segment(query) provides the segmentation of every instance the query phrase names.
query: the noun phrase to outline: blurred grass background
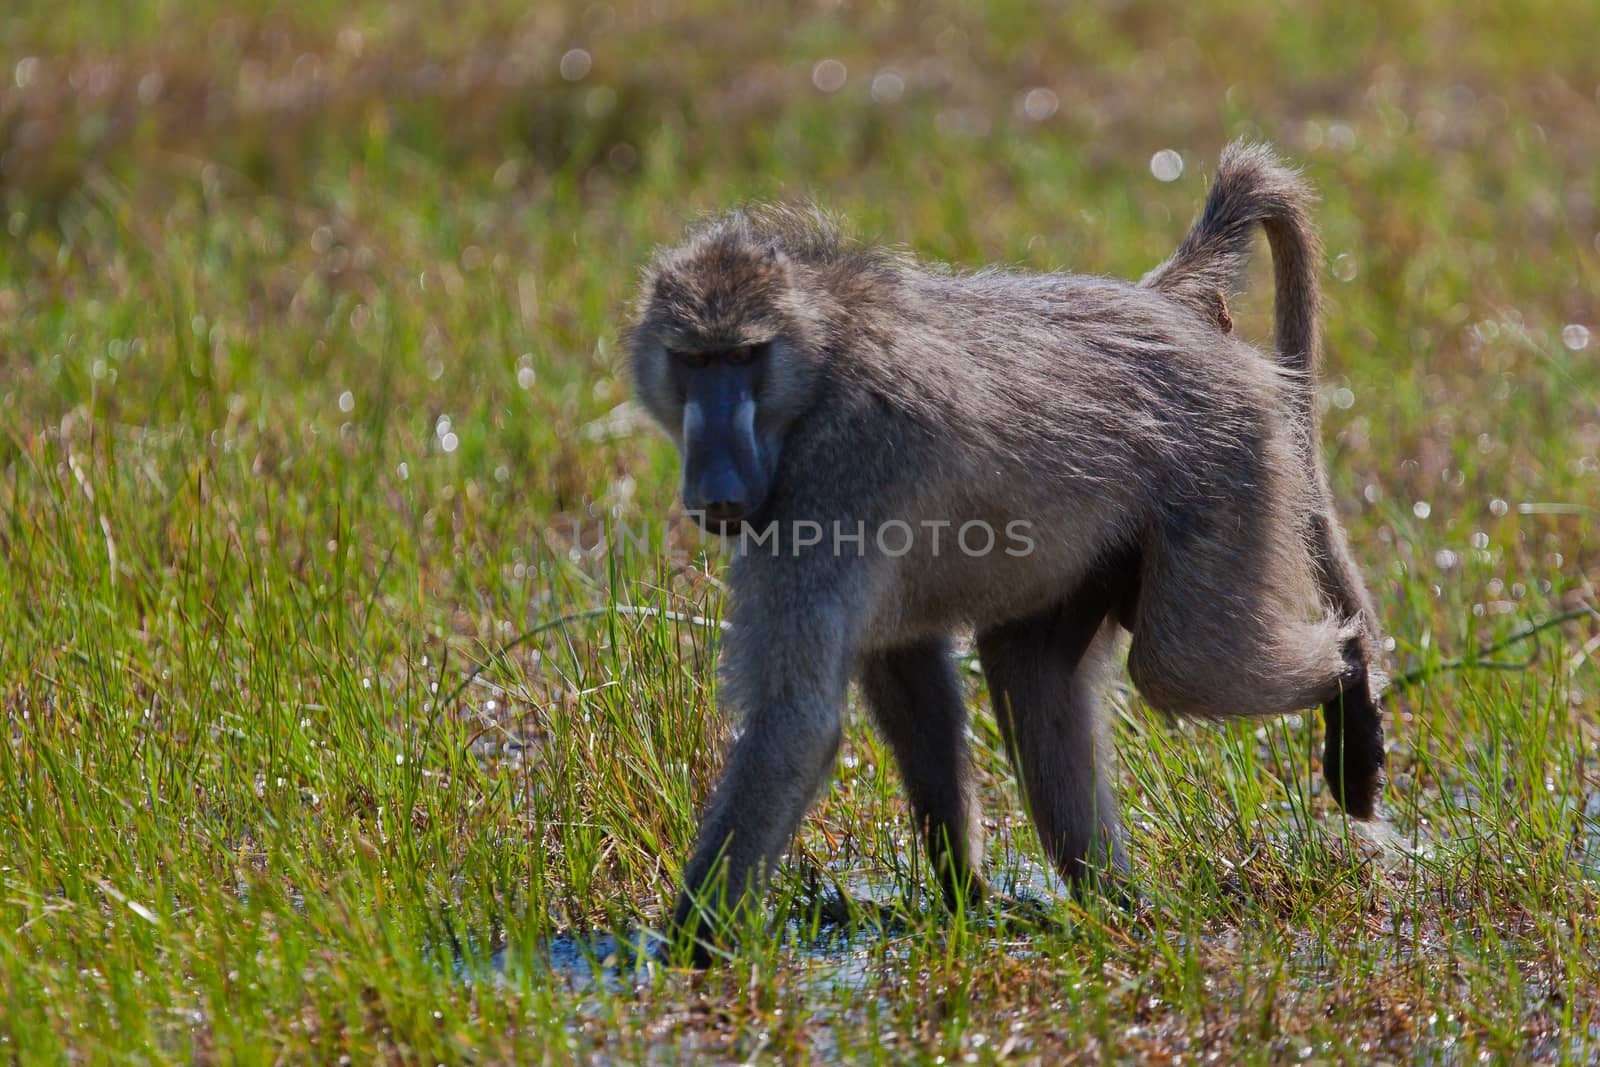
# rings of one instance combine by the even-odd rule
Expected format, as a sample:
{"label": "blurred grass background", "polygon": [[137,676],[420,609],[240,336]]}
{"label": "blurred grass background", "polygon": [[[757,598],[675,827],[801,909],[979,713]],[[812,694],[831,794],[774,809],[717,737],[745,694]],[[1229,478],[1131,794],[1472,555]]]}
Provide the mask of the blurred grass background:
{"label": "blurred grass background", "polygon": [[[1312,720],[1175,730],[1128,699],[1118,741],[1143,908],[1130,916],[1061,904],[1048,930],[943,914],[926,898],[893,773],[873,735],[854,719],[835,788],[806,826],[776,895],[782,925],[706,978],[546,966],[602,931],[658,922],[720,752],[708,630],[663,616],[608,612],[515,644],[516,635],[567,612],[622,604],[716,617],[718,561],[679,525],[666,552],[591,552],[604,525],[675,513],[676,459],[627,405],[616,340],[638,264],[690,218],[752,198],[813,197],[867,235],[946,261],[1136,276],[1168,254],[1190,221],[1222,143],[1241,134],[1273,140],[1319,187],[1328,253],[1324,437],[1353,538],[1407,671],[1462,658],[1529,623],[1595,603],[1600,464],[1600,75],[1588,3],[1165,4],[485,3],[443,15],[422,3],[20,2],[0,13],[0,681],[10,743],[0,746],[0,1048],[17,1059],[518,1061],[1176,1059],[1592,1062],[1600,1050],[1595,879],[1600,872],[1597,626],[1578,619],[1503,654],[1528,666],[1433,674],[1392,703],[1390,819],[1376,842],[1352,836],[1319,789]],[[1050,892],[986,716],[978,719],[999,880]],[[888,927],[811,942],[835,883],[900,904]],[[1268,336],[1264,271],[1238,316],[1247,335]],[[486,955],[506,942],[512,979],[483,981]]]}

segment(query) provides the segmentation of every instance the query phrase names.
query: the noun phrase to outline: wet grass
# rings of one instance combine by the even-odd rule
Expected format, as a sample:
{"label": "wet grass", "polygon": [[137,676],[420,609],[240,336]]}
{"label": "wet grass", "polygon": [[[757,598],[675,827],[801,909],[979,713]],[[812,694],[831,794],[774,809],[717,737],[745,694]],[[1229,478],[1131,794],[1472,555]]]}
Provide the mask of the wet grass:
{"label": "wet grass", "polygon": [[[1370,15],[1351,5],[1086,6],[968,5],[487,5],[441,23],[413,5],[141,4],[11,5],[0,20],[0,676],[0,1049],[21,1060],[988,1061],[1167,1057],[1205,1061],[1593,1061],[1600,1053],[1600,785],[1599,625],[1579,616],[1480,660],[1479,649],[1596,600],[1600,465],[1600,93],[1586,5],[1398,2]],[[1391,704],[1388,819],[1371,833],[1343,822],[1320,787],[1313,720],[1174,728],[1122,693],[1117,741],[1141,905],[1132,912],[1063,902],[1044,873],[988,716],[975,722],[995,879],[1049,903],[1048,915],[946,915],[930,900],[887,752],[853,711],[835,785],[806,824],[772,896],[773,923],[709,975],[633,966],[617,944],[660,921],[727,731],[713,709],[719,563],[675,516],[676,460],[626,405],[616,337],[637,263],[693,215],[753,196],[814,196],[869,235],[955,262],[1137,275],[1168,253],[1189,220],[1219,146],[1241,132],[1274,139],[1319,185],[1329,257],[1324,435],[1353,538],[1412,682]],[[654,544],[593,552],[606,523],[652,528]],[[1242,329],[1265,335],[1265,284],[1238,309]],[[1151,156],[1170,148],[1186,163],[1175,182],[1152,176]]]}

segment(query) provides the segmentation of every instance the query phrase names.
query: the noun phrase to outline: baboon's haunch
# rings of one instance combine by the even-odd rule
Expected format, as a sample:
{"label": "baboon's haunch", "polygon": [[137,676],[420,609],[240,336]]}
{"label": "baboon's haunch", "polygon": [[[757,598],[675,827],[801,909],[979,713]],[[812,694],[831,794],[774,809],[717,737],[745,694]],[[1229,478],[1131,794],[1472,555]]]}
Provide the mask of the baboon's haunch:
{"label": "baboon's haunch", "polygon": [[[951,663],[951,634],[972,628],[1003,736],[1044,847],[1062,874],[1079,887],[1127,869],[1097,691],[1113,666],[1119,626],[1132,633],[1127,665],[1142,696],[1168,714],[1210,718],[1281,713],[1321,705],[1326,715],[1325,775],[1334,797],[1355,817],[1373,815],[1384,762],[1378,697],[1384,684],[1378,621],[1335,514],[1319,448],[1313,392],[1317,360],[1318,252],[1306,187],[1264,147],[1236,144],[1225,150],[1202,215],[1173,257],[1137,285],[1089,276],[946,272],[893,252],[854,246],[812,214],[773,209],[738,212],[704,225],[655,259],[644,282],[629,344],[638,395],[680,446],[685,504],[738,547],[728,571],[733,625],[723,649],[724,695],[746,722],[707,812],[674,921],[679,929],[712,939],[779,857],[834,763],[848,681],[854,676],[895,756],[947,899],[980,894],[980,825],[970,785],[963,690]],[[1276,271],[1276,353],[1270,357],[1232,335],[1226,300],[1247,261],[1254,224],[1265,227]]]}

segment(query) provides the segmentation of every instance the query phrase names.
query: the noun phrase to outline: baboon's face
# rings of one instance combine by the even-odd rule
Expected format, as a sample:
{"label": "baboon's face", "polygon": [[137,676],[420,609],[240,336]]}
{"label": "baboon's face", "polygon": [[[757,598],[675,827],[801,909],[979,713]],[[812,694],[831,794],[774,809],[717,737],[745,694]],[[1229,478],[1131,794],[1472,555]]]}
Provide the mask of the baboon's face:
{"label": "baboon's face", "polygon": [[680,436],[683,460],[683,501],[705,529],[719,532],[755,517],[767,500],[776,472],[781,442],[776,436],[760,433],[758,421],[763,381],[772,357],[773,344],[769,341],[725,347],[669,349],[665,352],[674,389],[682,399]]}
{"label": "baboon's face", "polygon": [[789,267],[779,252],[726,240],[694,243],[663,258],[648,281],[631,341],[635,386],[642,401],[677,442],[683,461],[682,500],[705,530],[732,534],[743,523],[756,521],[770,497],[780,469],[783,439],[811,388],[810,360],[794,318],[786,309],[793,303]]}

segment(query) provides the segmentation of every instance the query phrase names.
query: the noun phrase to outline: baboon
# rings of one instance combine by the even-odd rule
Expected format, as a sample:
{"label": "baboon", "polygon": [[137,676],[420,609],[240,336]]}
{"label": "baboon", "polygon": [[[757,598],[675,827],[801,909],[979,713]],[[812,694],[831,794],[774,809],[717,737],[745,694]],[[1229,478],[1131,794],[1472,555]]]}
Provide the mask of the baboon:
{"label": "baboon", "polygon": [[[1091,276],[943,269],[851,241],[814,211],[762,206],[704,222],[647,267],[627,341],[636,393],[682,453],[684,506],[732,548],[721,695],[745,723],[706,812],[672,923],[702,960],[765,879],[833,768],[848,682],[853,676],[898,765],[933,870],[949,904],[982,899],[981,829],[970,780],[965,702],[952,659],[952,635],[972,631],[1005,745],[1045,852],[1073,888],[1115,888],[1128,868],[1112,790],[1112,760],[1098,699],[1126,629],[1130,678],[1150,705],[1177,717],[1218,718],[1325,709],[1324,773],[1332,795],[1353,817],[1373,817],[1384,765],[1379,698],[1385,683],[1379,622],[1337,519],[1319,445],[1315,402],[1319,244],[1308,215],[1311,192],[1267,147],[1236,142],[1225,149],[1201,216],[1174,255],[1137,284]],[[1275,268],[1275,359],[1234,336],[1225,298],[1239,283],[1257,223],[1265,229]]]}

